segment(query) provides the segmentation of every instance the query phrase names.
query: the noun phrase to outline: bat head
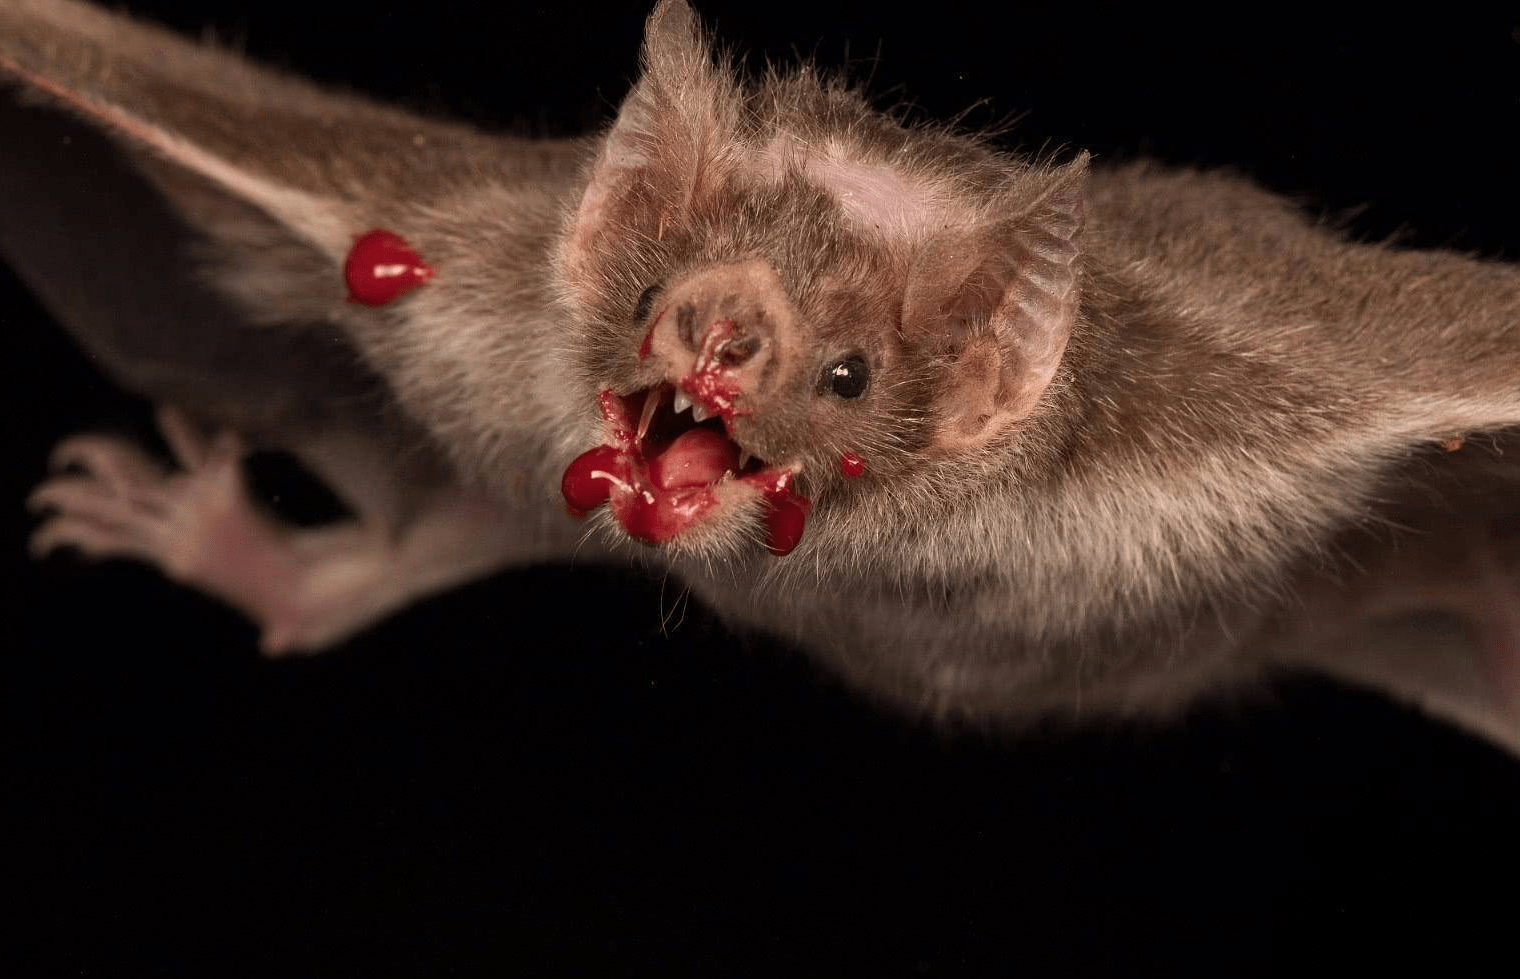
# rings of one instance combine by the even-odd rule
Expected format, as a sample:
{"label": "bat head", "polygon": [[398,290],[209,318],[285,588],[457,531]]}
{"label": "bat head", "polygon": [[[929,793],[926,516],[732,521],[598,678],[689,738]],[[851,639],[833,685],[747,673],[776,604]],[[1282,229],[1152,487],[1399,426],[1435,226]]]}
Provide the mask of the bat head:
{"label": "bat head", "polygon": [[622,529],[637,539],[695,552],[751,547],[759,527],[772,553],[794,548],[814,501],[838,518],[911,484],[928,488],[950,469],[995,460],[1041,407],[1079,313],[1084,157],[1063,167],[1038,166],[1000,154],[975,137],[903,124],[873,109],[859,93],[807,66],[748,84],[713,54],[685,3],[666,0],[649,17],[640,77],[591,166],[587,187],[565,228],[555,260],[560,293],[578,327],[580,370],[603,421],[603,442],[569,467],[563,487],[572,510],[608,504]]}

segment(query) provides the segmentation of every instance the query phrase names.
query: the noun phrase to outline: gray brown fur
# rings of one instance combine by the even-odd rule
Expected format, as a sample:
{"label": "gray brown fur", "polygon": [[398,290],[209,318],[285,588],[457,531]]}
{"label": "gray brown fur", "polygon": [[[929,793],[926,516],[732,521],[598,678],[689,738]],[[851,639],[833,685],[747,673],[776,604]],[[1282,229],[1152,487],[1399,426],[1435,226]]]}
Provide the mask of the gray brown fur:
{"label": "gray brown fur", "polygon": [[[816,508],[801,548],[781,561],[757,548],[754,512],[736,515],[661,554],[724,616],[802,643],[869,693],[923,712],[1000,722],[1095,711],[1161,712],[1286,659],[1367,678],[1304,640],[1359,614],[1356,603],[1306,622],[1301,615],[1342,580],[1341,550],[1386,552],[1388,535],[1358,536],[1397,517],[1435,534],[1458,494],[1507,512],[1516,474],[1485,451],[1436,456],[1441,440],[1520,425],[1520,270],[1461,256],[1348,243],[1283,200],[1234,177],[1132,166],[1112,170],[1010,157],[986,140],[932,127],[907,128],[871,109],[859,94],[805,66],[746,84],[713,55],[685,4],[666,0],[651,17],[642,77],[604,141],[538,144],[475,133],[338,96],[69,1],[0,1],[0,71],[51,81],[140,161],[189,227],[217,247],[209,279],[252,329],[324,323],[462,479],[494,491],[547,541],[572,540],[553,498],[558,472],[597,438],[594,397],[605,386],[627,393],[651,382],[634,354],[647,325],[632,316],[641,292],[715,264],[760,254],[778,270],[820,361],[849,346],[880,352],[871,396],[845,406],[797,390],[748,435],[760,456],[797,458]],[[380,224],[402,232],[441,272],[436,282],[395,306],[371,311],[342,303],[340,236]],[[924,192],[941,224],[874,231],[853,220],[812,167],[831,141]],[[1427,673],[1391,665],[1370,679],[1515,745],[1515,715],[1475,694],[1419,688]],[[111,125],[104,103],[235,166],[273,194],[253,201],[206,169]],[[861,446],[871,458],[871,477],[846,483],[831,466],[841,450]],[[0,228],[0,244],[21,263],[42,216]],[[1007,295],[1048,283],[1031,324],[1009,320]],[[40,266],[31,276],[45,298],[61,272]],[[89,311],[71,313],[59,299],[61,316],[89,334]],[[139,367],[117,367],[124,379],[155,391]],[[1052,377],[1038,370],[1044,356],[1060,357]],[[964,300],[973,314],[938,322]]]}

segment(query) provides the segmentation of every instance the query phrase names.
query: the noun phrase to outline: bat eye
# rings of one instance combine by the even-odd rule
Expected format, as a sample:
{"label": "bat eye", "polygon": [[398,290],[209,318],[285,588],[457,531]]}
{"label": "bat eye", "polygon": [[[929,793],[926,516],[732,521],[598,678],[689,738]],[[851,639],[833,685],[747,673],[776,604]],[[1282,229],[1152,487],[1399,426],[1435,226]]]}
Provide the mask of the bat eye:
{"label": "bat eye", "polygon": [[636,303],[633,316],[635,321],[642,322],[648,315],[654,299],[659,290],[659,286],[651,286],[641,293]]}
{"label": "bat eye", "polygon": [[824,379],[829,390],[838,397],[845,399],[852,399],[860,397],[868,387],[870,376],[870,369],[864,358],[858,354],[850,354],[826,367]]}

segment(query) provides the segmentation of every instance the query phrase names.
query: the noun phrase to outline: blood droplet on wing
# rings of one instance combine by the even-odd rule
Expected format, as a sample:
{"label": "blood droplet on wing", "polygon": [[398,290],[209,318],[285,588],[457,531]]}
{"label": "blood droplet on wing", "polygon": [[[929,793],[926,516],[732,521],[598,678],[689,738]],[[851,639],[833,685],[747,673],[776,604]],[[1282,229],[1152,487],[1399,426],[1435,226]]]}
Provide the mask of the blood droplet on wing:
{"label": "blood droplet on wing", "polygon": [[384,229],[375,229],[357,237],[344,264],[344,278],[349,291],[348,301],[369,306],[383,306],[431,280],[436,271],[426,264],[400,235]]}

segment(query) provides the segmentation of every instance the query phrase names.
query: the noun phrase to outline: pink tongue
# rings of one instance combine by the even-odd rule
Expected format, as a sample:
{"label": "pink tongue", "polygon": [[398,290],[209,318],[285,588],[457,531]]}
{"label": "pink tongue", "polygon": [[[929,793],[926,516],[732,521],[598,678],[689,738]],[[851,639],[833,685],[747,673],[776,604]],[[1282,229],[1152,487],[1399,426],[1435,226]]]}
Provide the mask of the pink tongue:
{"label": "pink tongue", "polygon": [[719,505],[715,484],[727,473],[733,473],[738,482],[763,495],[767,547],[776,556],[788,555],[800,542],[812,502],[790,490],[795,472],[775,468],[739,475],[739,447],[722,433],[708,427],[686,430],[654,457],[643,455],[649,447],[634,435],[628,400],[604,391],[600,403],[614,443],[595,447],[579,455],[567,468],[562,479],[562,492],[570,512],[578,517],[610,501],[614,516],[630,536],[651,543],[662,543],[702,521]]}
{"label": "pink tongue", "polygon": [[694,428],[681,434],[658,456],[647,463],[650,480],[660,489],[668,491],[708,485],[718,480],[725,472],[736,471],[738,467],[738,446],[722,434],[708,428]]}

